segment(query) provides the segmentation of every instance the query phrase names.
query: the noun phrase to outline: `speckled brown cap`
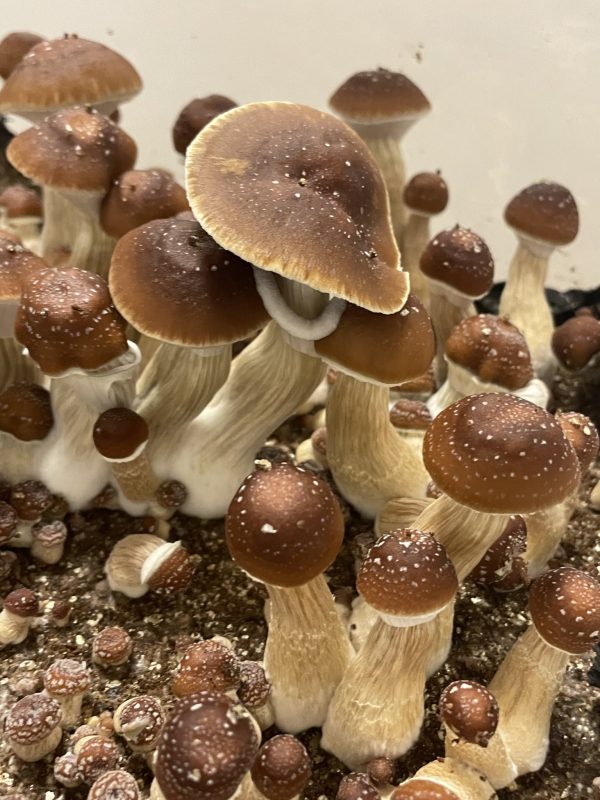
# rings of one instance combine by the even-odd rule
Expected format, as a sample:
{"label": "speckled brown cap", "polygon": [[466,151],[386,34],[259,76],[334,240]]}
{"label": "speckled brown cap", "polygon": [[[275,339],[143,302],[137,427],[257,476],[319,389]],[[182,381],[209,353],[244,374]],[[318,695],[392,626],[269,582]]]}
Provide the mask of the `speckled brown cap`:
{"label": "speckled brown cap", "polygon": [[556,420],[542,408],[518,397],[508,394],[486,393],[463,398],[442,411],[429,426],[424,439],[423,456],[426,469],[443,492],[459,503],[482,512],[507,514],[514,513],[527,514],[558,504],[576,490],[580,476],[576,455]]}
{"label": "speckled brown cap", "polygon": [[82,738],[75,744],[74,749],[77,759],[77,766],[85,784],[91,784],[103,774],[116,768],[121,754],[115,743],[101,735],[93,735]]}
{"label": "speckled brown cap", "polygon": [[117,707],[113,720],[115,732],[125,738],[134,752],[147,752],[155,747],[166,719],[166,717],[159,699],[149,695],[142,695],[131,698]]}
{"label": "speckled brown cap", "polygon": [[42,41],[31,48],[13,70],[0,92],[0,113],[27,114],[33,112],[50,113],[59,109],[77,105],[97,106],[108,103],[117,104],[128,101],[142,89],[140,77],[128,61],[111,49],[99,43],[69,35],[63,38],[50,41]]}
{"label": "speckled brown cap", "polygon": [[329,100],[330,107],[346,121],[366,124],[392,122],[417,118],[427,113],[431,107],[429,102],[421,90],[405,75],[382,68],[355,73],[339,87]]}
{"label": "speckled brown cap", "polygon": [[7,234],[0,232],[0,301],[9,301],[18,302],[21,296],[22,281],[29,276],[47,267],[44,261]]}
{"label": "speckled brown cap", "polygon": [[552,349],[560,364],[570,371],[577,371],[583,369],[600,353],[600,320],[588,315],[582,315],[571,318],[556,328],[552,337]]}
{"label": "speckled brown cap", "polygon": [[527,528],[525,519],[519,515],[513,515],[509,519],[503,532],[487,551],[479,563],[470,574],[471,579],[492,587],[497,591],[513,591],[527,584],[527,564],[522,557],[526,550],[527,544]]}
{"label": "speckled brown cap", "polygon": [[179,508],[186,502],[188,495],[187,487],[179,481],[175,480],[167,480],[160,483],[154,494],[156,499],[160,506],[167,509],[174,509]]}
{"label": "speckled brown cap", "polygon": [[545,642],[558,649],[571,654],[582,654],[587,652],[600,640],[600,585],[597,580],[586,574],[569,566],[564,566],[546,572],[531,583],[529,591],[529,613],[538,632]]}
{"label": "speckled brown cap", "polygon": [[147,576],[147,583],[152,591],[161,591],[167,594],[185,590],[190,584],[194,574],[195,567],[190,555],[180,542],[172,543],[168,557],[163,560],[158,567]]}
{"label": "speckled brown cap", "polygon": [[419,778],[415,778],[408,781],[395,789],[390,796],[390,800],[462,800],[459,796],[449,789],[436,781]]}
{"label": "speckled brown cap", "polygon": [[44,269],[24,281],[21,304],[16,317],[15,335],[19,342],[28,348],[31,357],[47,375],[56,376],[70,369],[95,370],[127,352],[126,324],[114,306],[105,281],[100,276],[76,268],[64,269]]}
{"label": "speckled brown cap", "polygon": [[108,459],[115,460],[127,459],[146,444],[149,436],[148,426],[144,418],[131,409],[124,407],[116,407],[104,411],[97,419],[93,429],[93,438],[95,447],[102,456]]}
{"label": "speckled brown cap", "polygon": [[6,214],[9,219],[13,219],[23,217],[37,217],[41,218],[43,214],[42,203],[39,193],[33,189],[21,184],[13,184],[0,193],[0,208],[4,209]]}
{"label": "speckled brown cap", "polygon": [[315,352],[324,360],[335,368],[375,383],[394,385],[420,376],[428,369],[435,353],[435,338],[429,315],[415,295],[409,294],[405,306],[400,310],[391,314],[374,313],[354,305],[347,306],[335,331],[327,337],[314,341]]}
{"label": "speckled brown cap", "polygon": [[356,586],[365,601],[379,612],[390,616],[404,618],[419,617],[438,612],[453,599],[458,588],[456,572],[444,548],[431,534],[416,530],[404,529],[385,534],[379,538],[370,550],[358,573]]}
{"label": "speckled brown cap", "polygon": [[[231,797],[251,765],[258,748],[258,741],[254,726],[248,714],[225,695],[213,692],[202,692],[177,701],[173,713],[163,728],[156,755],[155,768],[156,780],[166,800],[227,800]],[[214,757],[218,752],[219,758]]]}
{"label": "speckled brown cap", "polygon": [[492,286],[494,271],[494,262],[487,244],[475,232],[457,225],[451,229],[442,231],[430,241],[421,255],[420,268],[426,277],[451,289],[467,297],[476,298],[484,296]]}
{"label": "speckled brown cap", "polygon": [[367,774],[363,773],[352,772],[342,778],[336,794],[336,800],[381,800],[381,794],[370,782]]}
{"label": "speckled brown cap", "polygon": [[306,785],[311,775],[311,760],[304,746],[296,737],[286,734],[275,736],[262,745],[255,759],[251,769],[251,776],[255,786],[267,800],[291,800],[300,796]]}
{"label": "speckled brown cap", "polygon": [[20,382],[10,386],[0,393],[0,431],[7,433],[22,441],[41,441],[46,437],[52,428],[54,423],[50,394],[46,389],[39,385]]}
{"label": "speckled brown cap", "polygon": [[55,548],[63,547],[68,535],[68,530],[65,524],[60,520],[54,520],[50,521],[40,520],[33,525],[31,529],[32,541],[42,550],[49,550]]}
{"label": "speckled brown cap", "polygon": [[133,643],[131,638],[127,632],[122,628],[118,626],[110,626],[102,629],[94,638],[92,644],[92,659],[94,663],[105,667],[118,666],[127,662],[131,656],[133,648]]}
{"label": "speckled brown cap", "polygon": [[240,685],[237,691],[238,697],[245,707],[251,710],[260,708],[266,704],[269,698],[271,691],[271,685],[266,676],[264,668],[260,663],[253,661],[245,661],[240,664]]}
{"label": "speckled brown cap", "polygon": [[152,220],[168,218],[190,208],[184,190],[167,171],[156,169],[130,170],[120,175],[114,182],[102,202],[100,213],[100,221],[105,232],[114,237],[119,238],[129,231]]}
{"label": "speckled brown cap", "polygon": [[458,680],[449,684],[442,693],[439,704],[440,715],[443,721],[458,738],[485,748],[497,729],[499,718],[499,709],[498,704],[494,696],[485,686],[470,680]]}
{"label": "speckled brown cap", "polygon": [[580,466],[581,474],[584,475],[597,457],[600,444],[598,430],[590,418],[583,414],[576,412],[557,412],[556,417],[564,434],[575,450]]}
{"label": "speckled brown cap", "polygon": [[526,340],[520,331],[506,319],[489,314],[480,314],[463,320],[453,329],[446,343],[445,353],[448,359],[474,373],[480,381],[494,384],[513,390],[522,388],[533,379],[534,373]]}
{"label": "speckled brown cap", "polygon": [[173,144],[176,151],[182,155],[185,155],[187,148],[197,134],[217,116],[236,107],[236,103],[225,96],[216,94],[200,98],[196,98],[189,102],[180,112],[173,126],[172,133]]}
{"label": "speckled brown cap", "polygon": [[390,758],[382,756],[371,760],[368,764],[367,769],[367,773],[370,779],[376,787],[384,789],[390,784],[394,777],[395,769],[395,762]]}
{"label": "speckled brown cap", "polygon": [[3,604],[3,608],[7,611],[16,616],[25,619],[35,617],[39,611],[39,606],[38,601],[35,595],[31,590],[24,588],[20,588],[9,593],[4,599]]}
{"label": "speckled brown cap", "polygon": [[8,739],[21,745],[34,745],[44,740],[60,723],[62,716],[61,708],[56,701],[42,693],[35,693],[22,698],[10,710],[6,718],[5,729]]}
{"label": "speckled brown cap", "polygon": [[36,480],[26,480],[13,485],[10,495],[9,502],[14,507],[18,514],[20,519],[30,521],[37,520],[43,512],[50,508],[53,502],[53,496],[43,482]]}
{"label": "speckled brown cap", "polygon": [[435,172],[425,172],[414,175],[406,185],[403,194],[403,202],[411,211],[424,216],[432,216],[441,213],[447,206],[449,197],[448,188],[439,171]]}
{"label": "speckled brown cap", "polygon": [[178,345],[202,347],[228,344],[245,338],[267,324],[269,318],[256,289],[251,265],[220,247],[197,222],[179,219],[153,221],[125,235],[118,243],[113,255],[109,277],[111,292],[120,311],[134,327],[145,335]]}
{"label": "speckled brown cap", "polygon": [[253,577],[268,584],[285,587],[300,586],[317,577],[333,562],[341,546],[344,532],[344,524],[340,505],[326,483],[309,471],[285,462],[267,469],[259,468],[248,476],[231,501],[225,523],[227,547],[236,563]]}
{"label": "speckled brown cap", "polygon": [[44,674],[44,686],[48,694],[54,698],[64,698],[82,694],[88,690],[91,683],[90,674],[85,663],[71,659],[58,659],[51,664]]}
{"label": "speckled brown cap", "polygon": [[390,422],[397,428],[405,430],[418,431],[425,431],[433,419],[426,404],[422,402],[408,399],[401,399],[396,401],[390,410]]}
{"label": "speckled brown cap", "polygon": [[13,535],[17,526],[18,521],[18,517],[16,512],[10,504],[0,499],[0,545],[6,543]]}
{"label": "speckled brown cap", "polygon": [[0,42],[0,77],[6,80],[17,65],[31,48],[35,45],[43,41],[42,37],[32,33],[26,32],[13,32],[4,37]]}
{"label": "speckled brown cap", "polygon": [[222,115],[200,133],[188,149],[186,159],[186,188],[194,216],[219,244],[262,269],[271,271],[376,312],[391,313],[403,307],[410,287],[407,275],[399,270],[399,255],[391,226],[386,190],[380,171],[363,141],[345,124],[326,113],[292,103],[273,102],[248,104]]}
{"label": "speckled brown cap", "polygon": [[110,770],[99,777],[91,787],[86,800],[141,800],[142,796],[138,788],[136,780],[133,775],[123,770]]}
{"label": "speckled brown cap", "polygon": [[545,181],[530,185],[516,195],[505,208],[504,217],[507,224],[520,233],[549,244],[556,246],[569,244],[576,237],[579,227],[579,217],[576,202],[569,190],[559,184]]}
{"label": "speckled brown cap", "polygon": [[237,689],[240,681],[240,662],[234,652],[219,641],[209,640],[191,645],[185,652],[178,666],[171,683],[171,690],[176,697],[184,697],[199,691],[210,691],[225,692]]}

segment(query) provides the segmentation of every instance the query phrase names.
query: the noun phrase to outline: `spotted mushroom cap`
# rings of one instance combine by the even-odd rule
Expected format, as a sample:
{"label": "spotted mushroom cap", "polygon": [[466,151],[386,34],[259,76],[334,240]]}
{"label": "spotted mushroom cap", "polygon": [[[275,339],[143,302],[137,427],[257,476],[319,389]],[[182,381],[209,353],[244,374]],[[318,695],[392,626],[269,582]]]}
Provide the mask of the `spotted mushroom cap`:
{"label": "spotted mushroom cap", "polygon": [[285,587],[300,586],[317,577],[333,562],[342,544],[344,529],[343,516],[338,502],[327,484],[310,471],[287,463],[280,463],[267,469],[259,468],[248,476],[231,501],[225,523],[227,547],[236,563],[253,577],[268,584]]}
{"label": "spotted mushroom cap", "polygon": [[19,302],[21,295],[22,283],[28,277],[46,268],[45,262],[5,232],[0,232],[0,301],[8,301]]}
{"label": "spotted mushroom cap", "polygon": [[20,745],[30,746],[40,743],[50,735],[60,724],[62,717],[62,710],[56,701],[42,693],[36,693],[24,697],[12,706],[6,718],[5,731],[9,740]]}
{"label": "spotted mushroom cap", "polygon": [[0,193],[0,208],[4,209],[6,214],[9,219],[15,219],[21,217],[42,217],[43,213],[42,206],[42,202],[39,193],[35,190],[20,183],[9,186]]}
{"label": "spotted mushroom cap", "polygon": [[148,426],[143,417],[127,407],[116,407],[104,411],[96,420],[93,430],[93,438],[95,447],[102,456],[111,460],[129,459],[146,444],[149,436]]}
{"label": "spotted mushroom cap", "polygon": [[155,558],[151,560],[151,564],[144,563],[142,574],[143,581],[148,583],[149,588],[154,591],[161,591],[167,594],[184,590],[189,586],[194,574],[194,564],[187,550],[182,546],[181,541],[171,543],[164,543],[162,551],[159,546],[155,552]]}
{"label": "spotted mushroom cap", "polygon": [[420,401],[402,398],[395,402],[390,411],[390,420],[394,427],[405,430],[420,431],[425,431],[433,419],[426,404]]}
{"label": "spotted mushroom cap", "polygon": [[470,574],[471,579],[483,584],[491,586],[498,591],[512,591],[525,585],[527,581],[527,563],[523,558],[527,545],[527,528],[525,519],[519,515],[514,515],[509,518],[502,534],[487,551],[479,563]]}
{"label": "spotted mushroom cap", "polygon": [[424,466],[440,489],[458,503],[485,513],[522,514],[535,512],[559,503],[576,490],[580,477],[576,454],[553,416],[538,406],[514,395],[489,393],[465,397],[449,406],[434,419],[426,432],[423,449]]}
{"label": "spotted mushroom cap", "polygon": [[43,41],[42,37],[32,33],[26,32],[12,32],[4,37],[0,42],[0,77],[6,80],[17,65],[32,47]]}
{"label": "spotted mushroom cap", "polygon": [[255,786],[267,800],[292,800],[300,795],[309,780],[311,773],[311,761],[304,745],[296,737],[286,734],[275,736],[262,745],[255,759],[251,769],[251,775]]}
{"label": "spotted mushroom cap", "polygon": [[[155,770],[156,780],[166,800],[228,800],[232,795],[251,765],[258,748],[258,740],[254,725],[248,713],[240,705],[236,705],[225,695],[214,692],[201,692],[182,699],[176,703],[173,713],[164,726],[156,753]],[[214,757],[218,752],[219,758]]]}
{"label": "spotted mushroom cap", "polygon": [[370,606],[385,615],[408,620],[438,612],[453,599],[458,588],[456,572],[444,548],[431,534],[415,530],[403,529],[382,535],[371,548],[358,573],[356,585],[359,593]]}
{"label": "spotted mushroom cap", "polygon": [[532,380],[534,376],[529,349],[522,332],[506,319],[489,314],[480,314],[463,320],[453,329],[446,343],[445,353],[448,359],[475,374],[479,380],[501,386],[511,390],[523,388]]}
{"label": "spotted mushroom cap", "polygon": [[209,640],[193,644],[186,650],[177,668],[171,684],[172,693],[179,698],[201,691],[210,691],[225,692],[234,690],[238,687],[240,680],[240,662],[234,652],[219,641]]}
{"label": "spotted mushroom cap", "polygon": [[343,777],[339,785],[336,795],[336,800],[381,800],[381,794],[370,782],[367,774],[363,773],[352,772]]}
{"label": "spotted mushroom cap", "polygon": [[131,698],[123,703],[116,709],[113,720],[115,732],[125,738],[130,746],[137,752],[146,752],[156,747],[162,728],[167,720],[159,699],[149,695],[142,695]]}
{"label": "spotted mushroom cap", "polygon": [[15,325],[15,335],[19,342],[28,348],[30,355],[45,374],[55,377],[70,369],[94,370],[107,364],[127,351],[126,324],[114,306],[105,281],[98,275],[75,268],[64,269],[44,269],[26,281],[23,286],[21,303]]}
{"label": "spotted mushroom cap", "polygon": [[130,658],[133,648],[133,643],[129,634],[122,628],[118,626],[105,627],[94,637],[92,645],[92,660],[97,664],[107,667],[120,665],[124,663]]}
{"label": "spotted mushroom cap", "polygon": [[173,509],[180,508],[185,502],[188,496],[188,492],[186,486],[178,480],[164,480],[155,491],[155,497],[160,506],[167,509]]}
{"label": "spotted mushroom cap", "polygon": [[447,206],[449,195],[447,185],[439,171],[435,172],[424,172],[416,174],[409,180],[404,189],[403,196],[404,204],[412,211],[422,215],[431,216],[441,213]]}
{"label": "spotted mushroom cap", "polygon": [[260,663],[253,661],[245,661],[240,663],[240,685],[237,690],[238,697],[245,707],[251,710],[260,708],[266,704],[269,698],[272,687],[266,676],[264,668]]}
{"label": "spotted mushroom cap", "polygon": [[494,272],[494,262],[488,246],[480,236],[469,229],[456,225],[451,229],[445,230],[436,235],[427,245],[421,256],[420,269],[426,277],[466,297],[475,298],[482,297],[491,289]]}
{"label": "spotted mushroom cap", "polygon": [[36,616],[39,611],[39,604],[35,594],[30,590],[25,588],[21,588],[12,591],[4,598],[3,607],[7,612],[23,619],[30,619]]}
{"label": "spotted mushroom cap", "polygon": [[556,417],[564,434],[575,450],[580,466],[581,473],[583,476],[597,458],[600,444],[598,431],[591,419],[582,413],[574,412],[557,412]]}
{"label": "spotted mushroom cap", "polygon": [[53,662],[44,673],[44,686],[49,695],[56,698],[69,697],[85,693],[90,686],[90,673],[85,663],[71,659],[58,659]]}
{"label": "spotted mushroom cap", "polygon": [[92,735],[83,737],[76,742],[74,749],[77,759],[77,767],[85,783],[91,784],[97,780],[102,774],[115,769],[119,761],[120,754],[116,744],[111,740],[102,735]]}
{"label": "spotted mushroom cap", "polygon": [[470,743],[486,747],[497,729],[499,718],[499,709],[497,701],[493,695],[485,686],[470,680],[459,680],[449,684],[442,693],[439,704],[441,719],[456,736]]}
{"label": "spotted mushroom cap", "polygon": [[376,787],[385,788],[393,779],[395,771],[395,762],[390,758],[382,756],[372,759],[368,764],[367,769],[367,773],[370,779]]}
{"label": "spotted mushroom cap", "polygon": [[269,102],[248,104],[225,113],[203,130],[188,148],[186,159],[186,186],[191,208],[201,225],[223,247],[261,269],[271,271],[375,312],[391,313],[403,307],[409,291],[408,276],[399,270],[399,255],[390,222],[388,198],[381,173],[363,141],[342,122],[323,112],[293,103]]}
{"label": "spotted mushroom cap", "polygon": [[562,366],[571,371],[577,371],[585,368],[600,351],[600,321],[591,315],[580,315],[572,318],[556,328],[552,337],[552,351]]}
{"label": "spotted mushroom cap", "polygon": [[13,535],[16,529],[18,521],[18,517],[16,512],[10,504],[4,501],[0,500],[0,545],[6,543]]}
{"label": "spotted mushroom cap", "polygon": [[600,640],[600,583],[587,574],[568,566],[564,566],[546,572],[532,582],[529,591],[529,613],[539,634],[547,644],[570,654],[582,654],[587,652]]}
{"label": "spotted mushroom cap", "polygon": [[33,525],[31,531],[32,539],[41,548],[50,550],[64,546],[66,540],[68,535],[68,530],[64,522],[57,520],[47,521],[41,520]]}
{"label": "spotted mushroom cap", "polygon": [[413,778],[394,789],[389,800],[461,800],[461,798],[447,787],[436,781],[420,778]]}
{"label": "spotted mushroom cap", "polygon": [[579,216],[575,199],[569,190],[563,186],[553,182],[543,181],[528,186],[512,198],[505,209],[504,216],[506,223],[518,232],[535,239],[556,246],[569,244],[577,235],[579,227]]}
{"label": "spotted mushroom cap", "polygon": [[330,98],[329,104],[332,109],[348,122],[355,122],[364,124],[392,122],[417,118],[427,113],[431,107],[429,102],[421,90],[404,74],[383,68],[359,72],[354,74],[343,83]]}
{"label": "spotted mushroom cap", "polygon": [[97,779],[91,787],[86,800],[141,800],[141,795],[138,788],[137,783],[133,775],[123,770],[113,770],[106,772]]}
{"label": "spotted mushroom cap", "polygon": [[45,511],[49,509],[53,502],[53,496],[43,482],[35,480],[26,480],[13,485],[10,494],[9,501],[17,513],[20,519],[30,521],[37,520]]}
{"label": "spotted mushroom cap", "polygon": [[216,94],[200,98],[196,98],[189,102],[180,112],[173,126],[172,133],[173,144],[176,151],[182,155],[186,154],[187,148],[199,132],[205,128],[214,118],[225,112],[234,108],[238,105],[226,96]]}
{"label": "spotted mushroom cap", "polygon": [[54,420],[49,391],[38,384],[18,383],[10,386],[0,393],[0,431],[7,433],[22,441],[40,441],[46,438],[54,424]]}

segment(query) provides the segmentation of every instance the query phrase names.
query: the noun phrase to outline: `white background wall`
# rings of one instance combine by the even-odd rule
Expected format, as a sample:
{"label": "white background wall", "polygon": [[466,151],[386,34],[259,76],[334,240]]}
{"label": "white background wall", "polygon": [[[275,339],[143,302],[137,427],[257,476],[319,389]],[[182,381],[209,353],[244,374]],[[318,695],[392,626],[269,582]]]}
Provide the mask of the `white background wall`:
{"label": "white background wall", "polygon": [[140,143],[139,166],[167,166],[182,177],[182,167],[171,146],[170,128],[180,108],[193,97],[214,93],[227,94],[239,103],[267,99],[286,99],[325,108],[328,96],[351,72],[382,66],[406,72],[432,100],[433,112],[410,131],[405,140],[408,172],[441,168],[451,190],[451,205],[435,226],[441,228],[458,221],[484,236],[496,257],[498,277],[504,275],[515,240],[502,221],[502,209],[509,198],[524,185],[544,177],[566,184],[576,196],[581,216],[581,232],[575,243],[554,257],[550,282],[558,288],[600,284],[600,0],[171,0],[104,0],[92,3],[79,0],[0,0],[0,34],[26,29],[51,38],[70,31],[105,43],[126,55],[142,74],[145,91],[124,109],[123,125]]}

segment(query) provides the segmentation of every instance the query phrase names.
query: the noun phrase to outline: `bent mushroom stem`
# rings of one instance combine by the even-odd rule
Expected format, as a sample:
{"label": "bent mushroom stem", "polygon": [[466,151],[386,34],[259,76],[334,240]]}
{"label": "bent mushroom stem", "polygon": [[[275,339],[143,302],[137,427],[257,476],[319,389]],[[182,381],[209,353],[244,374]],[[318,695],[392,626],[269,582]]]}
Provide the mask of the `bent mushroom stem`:
{"label": "bent mushroom stem", "polygon": [[411,290],[421,301],[428,310],[430,303],[430,294],[428,282],[421,271],[419,266],[420,258],[430,238],[430,226],[429,217],[422,214],[411,213],[408,217],[402,233],[401,253],[402,257],[402,268],[409,273]]}
{"label": "bent mushroom stem", "polygon": [[548,563],[555,553],[559,546],[578,502],[578,493],[576,492],[564,501],[552,507],[535,513],[529,514],[524,517],[527,528],[527,547],[522,557],[527,565],[527,576],[529,580],[536,578],[546,570]]}
{"label": "bent mushroom stem", "polygon": [[13,338],[0,338],[0,391],[17,382],[38,383],[42,384],[41,374],[32,359],[22,353],[23,347]]}
{"label": "bent mushroom stem", "polygon": [[[384,178],[390,205],[390,213],[394,234],[398,243],[402,242],[402,233],[406,212],[403,200],[403,194],[406,176],[405,167],[400,144],[397,137],[391,136],[372,135],[369,131],[369,126],[360,126],[360,133],[372,154]],[[358,130],[359,125],[353,126]]]}

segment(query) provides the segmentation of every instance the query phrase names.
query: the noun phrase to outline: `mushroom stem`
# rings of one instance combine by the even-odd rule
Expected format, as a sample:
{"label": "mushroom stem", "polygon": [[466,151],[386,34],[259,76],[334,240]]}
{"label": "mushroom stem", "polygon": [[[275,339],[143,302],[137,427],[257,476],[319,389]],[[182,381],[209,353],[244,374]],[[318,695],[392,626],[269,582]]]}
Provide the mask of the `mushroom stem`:
{"label": "mushroom stem", "polygon": [[558,548],[567,528],[568,523],[574,512],[578,502],[578,491],[564,501],[550,508],[524,516],[527,528],[527,546],[525,552],[522,556],[527,565],[527,575],[530,581],[539,576],[546,570],[548,563]]}
{"label": "mushroom stem", "polygon": [[105,233],[100,224],[98,215],[85,213],[77,210],[77,226],[75,238],[72,244],[71,253],[66,261],[66,265],[81,268],[99,275],[107,281],[111,259],[117,240]]}
{"label": "mushroom stem", "polygon": [[462,800],[492,800],[496,795],[493,787],[478,771],[457,759],[451,758],[438,758],[419,769],[412,778],[400,785],[410,787],[411,780],[422,779],[429,780],[447,789]]}
{"label": "mushroom stem", "polygon": [[389,200],[392,225],[396,241],[400,244],[402,240],[403,227],[405,223],[406,211],[403,200],[403,196],[406,174],[399,137],[391,132],[387,135],[373,135],[371,126],[361,126],[355,123],[354,128],[364,140],[372,154],[383,176],[387,190]]}
{"label": "mushroom stem", "polygon": [[430,295],[428,283],[419,266],[421,256],[430,238],[430,217],[422,214],[413,213],[409,215],[402,233],[401,251],[402,257],[402,268],[410,274],[410,280],[411,292],[416,295],[425,307],[429,310],[430,302]]}
{"label": "mushroom stem", "polygon": [[132,460],[125,461],[112,461],[111,465],[113,474],[122,492],[129,501],[143,503],[147,503],[161,483],[151,465],[146,450]]}
{"label": "mushroom stem", "polygon": [[447,339],[455,326],[465,319],[476,314],[476,310],[473,304],[472,298],[465,296],[453,291],[449,286],[440,284],[435,281],[429,280],[430,300],[430,306],[429,311],[436,337],[437,349],[435,364],[435,374],[438,385],[442,384],[446,378],[447,372],[447,363],[444,356]]}
{"label": "mushroom stem", "polygon": [[23,354],[23,347],[13,338],[0,338],[0,391],[17,382],[38,383],[42,383],[41,375],[32,359]]}
{"label": "mushroom stem", "polygon": [[44,218],[40,246],[40,255],[49,266],[60,266],[64,264],[74,241],[79,224],[79,218],[82,214],[75,207],[60,191],[44,185],[43,194]]}

